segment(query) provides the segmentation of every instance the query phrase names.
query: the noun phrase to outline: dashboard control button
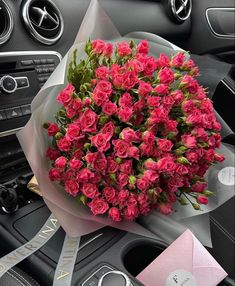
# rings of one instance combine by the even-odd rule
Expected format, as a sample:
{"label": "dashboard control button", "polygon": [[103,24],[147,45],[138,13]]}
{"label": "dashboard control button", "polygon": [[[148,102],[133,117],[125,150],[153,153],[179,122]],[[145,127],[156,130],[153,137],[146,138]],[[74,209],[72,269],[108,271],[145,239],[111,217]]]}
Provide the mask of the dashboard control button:
{"label": "dashboard control button", "polygon": [[15,79],[17,83],[17,87],[18,89],[22,88],[26,88],[29,87],[29,82],[27,77],[18,77],[20,78],[15,78]]}
{"label": "dashboard control button", "polygon": [[132,286],[132,284],[130,278],[124,273],[120,271],[110,271],[105,274],[99,279],[98,286],[108,286],[112,285],[125,286]]}
{"label": "dashboard control button", "polygon": [[0,110],[0,121],[3,120],[5,120],[6,119],[6,115],[5,110]]}
{"label": "dashboard control button", "polygon": [[46,59],[47,64],[54,64],[54,60],[52,59]]}
{"label": "dashboard control button", "polygon": [[9,94],[14,93],[17,88],[17,84],[16,80],[11,76],[8,75],[4,76],[0,79],[0,89],[2,89],[3,93]]}
{"label": "dashboard control button", "polygon": [[16,117],[18,117],[22,115],[22,111],[21,111],[20,107],[15,107],[13,108],[7,109],[5,110],[7,118],[10,119]]}
{"label": "dashboard control button", "polygon": [[46,64],[47,62],[47,60],[45,59],[41,59],[41,64]]}
{"label": "dashboard control button", "polygon": [[40,65],[41,63],[42,62],[38,59],[39,60],[34,60],[34,64],[36,65]]}
{"label": "dashboard control button", "polygon": [[34,64],[33,60],[24,60],[20,62],[22,63],[21,64],[24,66],[29,66]]}
{"label": "dashboard control button", "polygon": [[26,106],[21,106],[22,115],[27,115],[31,114],[31,105],[24,105]]}
{"label": "dashboard control button", "polygon": [[51,73],[56,69],[54,67],[50,67],[49,69],[49,73],[50,71]]}
{"label": "dashboard control button", "polygon": [[112,271],[113,269],[107,266],[104,266],[98,270],[95,274],[95,275],[97,278],[101,278],[102,276],[108,272]]}
{"label": "dashboard control button", "polygon": [[36,68],[36,72],[38,73],[42,73],[43,71],[43,69],[41,68]]}
{"label": "dashboard control button", "polygon": [[97,286],[98,284],[98,279],[96,277],[92,276],[92,277],[85,281],[82,285],[83,286]]}

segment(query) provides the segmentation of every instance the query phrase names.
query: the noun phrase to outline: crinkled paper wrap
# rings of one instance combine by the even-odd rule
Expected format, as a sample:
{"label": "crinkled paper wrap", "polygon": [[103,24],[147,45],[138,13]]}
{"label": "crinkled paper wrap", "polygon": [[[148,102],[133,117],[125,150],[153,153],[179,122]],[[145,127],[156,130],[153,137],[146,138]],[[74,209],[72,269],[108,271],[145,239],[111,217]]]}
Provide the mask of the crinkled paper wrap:
{"label": "crinkled paper wrap", "polygon": [[[218,171],[226,166],[232,166],[234,161],[234,153],[226,147],[222,146],[219,152],[225,155],[226,161],[211,168],[207,175],[208,177],[210,189],[216,193],[216,196],[211,200],[209,205],[204,207],[204,212],[195,211],[190,207],[178,207],[176,204],[176,212],[170,216],[167,217],[153,211],[148,217],[143,217],[136,222],[126,222],[114,223],[110,218],[104,217],[102,218],[91,215],[90,210],[84,205],[80,204],[65,192],[62,187],[58,184],[53,183],[49,180],[48,173],[50,167],[48,159],[45,156],[45,152],[50,144],[49,138],[42,126],[44,122],[55,120],[53,116],[59,108],[56,98],[59,92],[67,83],[67,70],[68,64],[72,58],[74,49],[77,48],[77,55],[79,59],[85,56],[83,50],[86,39],[100,39],[113,41],[122,40],[121,36],[99,4],[97,0],[92,0],[88,10],[81,26],[74,44],[44,86],[39,92],[32,102],[32,115],[28,123],[17,135],[17,136],[41,189],[44,201],[52,212],[58,219],[61,225],[68,235],[74,237],[80,236],[94,231],[107,225],[124,230],[146,236],[160,238],[170,243],[184,231],[189,228],[196,233],[198,237],[204,245],[211,246],[209,222],[209,217],[208,212],[214,209],[229,199],[234,195],[234,191],[231,186],[226,186],[221,184],[218,179]],[[157,56],[162,52],[169,54],[176,53],[177,47],[170,44],[166,45],[166,40],[154,36],[155,41],[151,43],[151,52]],[[224,136],[232,133],[229,127],[221,120],[223,127]]]}

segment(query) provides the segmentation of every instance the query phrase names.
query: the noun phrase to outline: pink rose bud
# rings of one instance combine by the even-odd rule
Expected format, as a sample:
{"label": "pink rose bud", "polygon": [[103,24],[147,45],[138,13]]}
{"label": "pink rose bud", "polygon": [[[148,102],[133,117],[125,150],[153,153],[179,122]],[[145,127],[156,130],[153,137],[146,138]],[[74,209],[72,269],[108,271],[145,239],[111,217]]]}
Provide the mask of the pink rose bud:
{"label": "pink rose bud", "polygon": [[202,195],[198,195],[197,197],[197,201],[200,205],[201,204],[207,205],[208,203],[208,198],[206,196]]}

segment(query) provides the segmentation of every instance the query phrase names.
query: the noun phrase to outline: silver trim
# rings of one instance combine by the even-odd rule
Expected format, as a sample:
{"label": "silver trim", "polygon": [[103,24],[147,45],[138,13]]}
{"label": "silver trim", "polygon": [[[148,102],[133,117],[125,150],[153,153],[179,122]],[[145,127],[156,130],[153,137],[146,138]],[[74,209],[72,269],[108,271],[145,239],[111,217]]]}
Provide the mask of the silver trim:
{"label": "silver trim", "polygon": [[[62,60],[62,57],[60,53],[53,51],[15,51],[13,52],[0,52],[0,57],[11,56],[23,56],[44,55],[52,55],[57,56],[60,61]],[[3,137],[9,136],[14,134],[21,130],[24,127],[20,127],[20,128],[13,129],[1,132],[0,133],[0,138]]]}
{"label": "silver trim", "polygon": [[24,127],[19,127],[21,128],[17,128],[9,130],[2,132],[0,132],[0,138],[16,134],[16,133],[22,129]]}
{"label": "silver trim", "polygon": [[62,58],[62,55],[59,53],[55,51],[13,51],[11,52],[0,52],[0,57],[3,56],[3,57],[8,56],[19,56],[30,55],[28,56],[35,55],[54,55],[58,57],[61,62]]}
{"label": "silver trim", "polygon": [[7,33],[6,33],[1,37],[0,38],[0,45],[1,45],[7,42],[10,38],[12,34],[14,25],[14,22],[12,13],[7,3],[3,0],[0,1],[3,3],[7,13],[8,13],[9,21],[9,25]]}
{"label": "silver trim", "polygon": [[220,81],[235,95],[235,91],[228,83],[223,80]]}
{"label": "silver trim", "polygon": [[99,279],[98,286],[102,286],[103,280],[107,275],[112,274],[116,274],[122,276],[125,280],[125,286],[131,286],[132,284],[130,278],[124,273],[120,271],[111,271],[106,273]]}
{"label": "silver trim", "polygon": [[235,34],[233,35],[228,35],[220,34],[214,31],[214,30],[209,19],[208,12],[208,11],[213,10],[218,10],[223,11],[223,10],[225,11],[230,10],[235,12],[235,8],[233,7],[217,7],[215,8],[208,8],[206,11],[206,18],[208,25],[212,32],[212,33],[218,37],[230,39],[234,39],[235,38]]}
{"label": "silver trim", "polygon": [[[181,2],[181,5],[179,9],[177,11],[175,3],[177,0],[171,0],[170,3],[171,10],[173,14],[176,19],[177,20],[181,22],[185,21],[190,17],[192,9],[192,0],[178,0],[179,1]],[[186,16],[182,17],[179,14],[184,10],[186,10],[187,12]],[[188,9],[188,12],[187,10],[185,9]]]}
{"label": "silver trim", "polygon": [[[9,75],[7,75],[3,76],[0,80],[0,87],[5,93],[10,94],[14,93],[17,89],[17,83],[14,77],[13,77]],[[9,78],[13,80],[15,85],[14,89],[12,90],[10,90],[6,89],[3,85],[3,81],[7,78]]]}
{"label": "silver trim", "polygon": [[[38,41],[46,45],[52,45],[56,43],[61,37],[64,31],[64,23],[62,15],[60,11],[57,7],[51,0],[47,0],[45,3],[47,2],[51,4],[55,10],[59,18],[60,24],[60,29],[57,36],[51,38],[47,38],[43,36],[38,32],[37,32],[32,23],[30,19],[29,12],[30,5],[31,5],[34,0],[27,0],[23,6],[22,9],[22,14],[23,20],[27,29],[32,36]],[[49,13],[45,12],[44,13],[42,16],[43,18],[45,13],[46,13],[50,16],[51,16]]]}

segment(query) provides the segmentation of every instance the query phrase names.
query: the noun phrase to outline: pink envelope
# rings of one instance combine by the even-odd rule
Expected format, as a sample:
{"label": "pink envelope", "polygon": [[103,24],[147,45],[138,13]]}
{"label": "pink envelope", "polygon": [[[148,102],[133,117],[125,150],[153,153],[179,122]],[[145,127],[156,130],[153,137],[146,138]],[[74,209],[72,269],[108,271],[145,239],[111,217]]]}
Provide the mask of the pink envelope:
{"label": "pink envelope", "polygon": [[136,277],[140,281],[147,286],[215,286],[225,278],[227,274],[223,269],[192,233],[190,230],[187,230],[177,239],[146,268]]}

